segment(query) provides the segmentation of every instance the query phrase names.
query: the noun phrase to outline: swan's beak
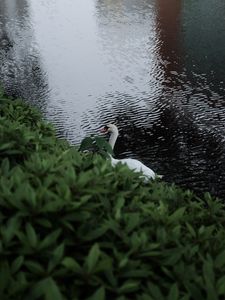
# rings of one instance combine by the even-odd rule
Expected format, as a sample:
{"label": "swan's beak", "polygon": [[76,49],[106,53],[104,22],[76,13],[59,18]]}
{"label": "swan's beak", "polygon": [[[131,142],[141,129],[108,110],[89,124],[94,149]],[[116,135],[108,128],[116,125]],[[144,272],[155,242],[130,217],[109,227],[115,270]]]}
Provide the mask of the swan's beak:
{"label": "swan's beak", "polygon": [[108,127],[107,126],[103,127],[101,130],[100,128],[100,132],[106,134],[104,133],[108,133]]}

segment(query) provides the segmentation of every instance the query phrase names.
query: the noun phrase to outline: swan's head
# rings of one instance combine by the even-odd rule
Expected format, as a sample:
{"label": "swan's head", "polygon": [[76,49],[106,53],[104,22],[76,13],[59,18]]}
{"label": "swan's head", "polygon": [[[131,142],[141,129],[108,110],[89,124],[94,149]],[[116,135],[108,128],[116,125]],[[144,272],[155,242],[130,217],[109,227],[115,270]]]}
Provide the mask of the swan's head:
{"label": "swan's head", "polygon": [[116,125],[112,124],[108,124],[104,126],[105,127],[101,129],[101,132],[104,133],[117,133],[118,135],[118,129]]}

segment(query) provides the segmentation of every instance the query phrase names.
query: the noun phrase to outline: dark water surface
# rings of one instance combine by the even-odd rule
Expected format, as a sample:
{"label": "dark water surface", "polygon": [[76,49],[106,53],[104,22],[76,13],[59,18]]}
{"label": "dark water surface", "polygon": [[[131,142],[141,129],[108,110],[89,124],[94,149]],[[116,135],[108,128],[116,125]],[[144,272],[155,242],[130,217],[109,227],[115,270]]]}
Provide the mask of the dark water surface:
{"label": "dark water surface", "polygon": [[99,127],[106,122],[116,122],[120,129],[120,136],[116,148],[117,157],[133,157],[141,160],[159,173],[165,175],[165,180],[199,191],[208,191],[225,199],[225,19],[225,0],[58,0],[0,0],[0,79],[9,94],[22,97],[41,108],[47,119],[55,123],[59,133],[75,144],[80,142],[83,137],[91,133],[96,133]]}

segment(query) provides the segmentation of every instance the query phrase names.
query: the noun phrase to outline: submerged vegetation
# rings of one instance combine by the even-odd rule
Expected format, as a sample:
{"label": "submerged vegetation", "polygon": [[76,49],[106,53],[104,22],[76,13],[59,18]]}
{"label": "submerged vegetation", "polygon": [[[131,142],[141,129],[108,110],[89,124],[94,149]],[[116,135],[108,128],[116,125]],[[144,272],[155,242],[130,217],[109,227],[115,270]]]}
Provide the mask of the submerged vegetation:
{"label": "submerged vegetation", "polygon": [[1,93],[0,100],[0,282],[0,299],[30,300],[35,299],[59,300],[63,299],[74,300],[108,300],[112,299],[123,300],[129,299],[152,300],[225,299],[225,215],[224,204],[206,194],[202,200],[189,191],[184,191],[175,186],[156,181],[145,184],[139,176],[122,165],[112,168],[109,162],[97,154],[81,153],[65,141],[57,139],[53,127],[43,121],[39,112],[19,100],[10,100]]}

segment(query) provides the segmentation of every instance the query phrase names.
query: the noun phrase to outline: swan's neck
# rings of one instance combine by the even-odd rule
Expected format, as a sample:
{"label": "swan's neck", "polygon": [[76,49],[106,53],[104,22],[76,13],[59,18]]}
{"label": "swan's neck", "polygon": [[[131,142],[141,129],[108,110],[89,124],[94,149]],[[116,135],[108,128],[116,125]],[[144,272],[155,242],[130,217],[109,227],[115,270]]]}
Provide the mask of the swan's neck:
{"label": "swan's neck", "polygon": [[118,137],[118,130],[114,131],[113,131],[110,136],[109,141],[110,146],[111,144],[112,149],[114,149],[115,144]]}

